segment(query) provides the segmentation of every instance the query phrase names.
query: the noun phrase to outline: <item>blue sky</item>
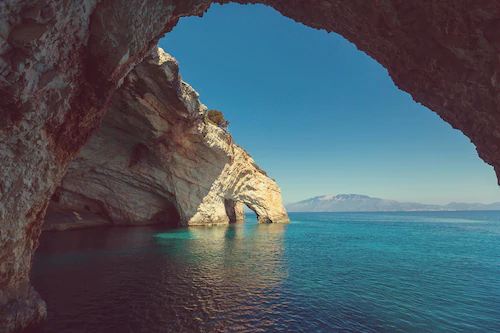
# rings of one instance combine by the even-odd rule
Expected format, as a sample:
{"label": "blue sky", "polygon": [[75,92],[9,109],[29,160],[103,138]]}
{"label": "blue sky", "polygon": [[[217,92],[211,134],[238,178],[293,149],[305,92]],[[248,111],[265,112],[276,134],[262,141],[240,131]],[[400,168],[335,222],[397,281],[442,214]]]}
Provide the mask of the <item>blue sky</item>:
{"label": "blue sky", "polygon": [[178,60],[183,79],[199,92],[201,101],[209,108],[221,110],[231,122],[229,129],[236,142],[246,149],[256,161],[281,186],[284,201],[288,203],[324,194],[355,193],[395,200],[442,204],[454,201],[491,203],[500,200],[500,192],[493,169],[478,157],[475,148],[468,138],[440,119],[436,114],[413,101],[410,95],[397,89],[384,68],[339,35],[309,28],[282,16],[272,9],[261,5],[213,5],[203,18],[195,17],[183,18],[175,29],[159,42],[159,46]]}

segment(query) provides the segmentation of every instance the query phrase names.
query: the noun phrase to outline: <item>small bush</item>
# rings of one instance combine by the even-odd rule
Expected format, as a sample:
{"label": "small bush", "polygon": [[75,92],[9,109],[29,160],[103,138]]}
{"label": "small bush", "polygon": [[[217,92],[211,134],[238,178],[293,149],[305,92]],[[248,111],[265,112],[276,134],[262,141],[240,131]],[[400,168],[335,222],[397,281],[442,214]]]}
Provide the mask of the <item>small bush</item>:
{"label": "small bush", "polygon": [[207,112],[207,119],[212,123],[224,129],[228,127],[229,123],[229,121],[225,119],[223,114],[222,112],[217,110],[212,109]]}

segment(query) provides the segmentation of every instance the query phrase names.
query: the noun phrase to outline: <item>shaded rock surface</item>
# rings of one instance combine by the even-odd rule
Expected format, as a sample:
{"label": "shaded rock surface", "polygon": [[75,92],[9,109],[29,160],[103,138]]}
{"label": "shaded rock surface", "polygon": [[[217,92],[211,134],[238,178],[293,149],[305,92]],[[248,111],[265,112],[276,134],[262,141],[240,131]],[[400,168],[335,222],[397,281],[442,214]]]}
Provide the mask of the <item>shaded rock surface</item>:
{"label": "shaded rock surface", "polygon": [[[29,282],[31,264],[48,202],[70,163],[99,125],[105,112],[111,104],[113,95],[122,80],[157,42],[164,33],[170,31],[182,16],[200,15],[211,5],[209,0],[87,0],[72,2],[60,0],[7,0],[0,2],[0,249],[0,330],[7,332],[23,327],[44,317],[44,304],[35,294]],[[339,33],[386,67],[398,87],[410,93],[415,100],[430,108],[446,121],[469,137],[476,146],[480,157],[500,172],[500,58],[500,3],[496,1],[445,1],[285,0],[240,1],[240,3],[264,3],[273,7],[286,16],[311,27]]]}
{"label": "shaded rock surface", "polygon": [[49,206],[45,217],[43,231],[61,231],[101,226],[111,226],[113,225],[111,221],[97,214],[95,214],[84,209],[78,209],[52,202]]}
{"label": "shaded rock surface", "polygon": [[177,61],[161,49],[155,48],[151,54],[125,78],[99,128],[79,155],[74,159],[54,196],[59,203],[69,207],[103,215],[117,224],[136,224],[159,223],[194,225],[226,224],[241,219],[242,204],[247,204],[257,215],[259,222],[288,222],[289,220],[282,203],[281,192],[275,181],[270,179],[254,162],[248,153],[235,144],[230,133],[204,120],[207,108],[198,100],[198,94],[179,77]]}

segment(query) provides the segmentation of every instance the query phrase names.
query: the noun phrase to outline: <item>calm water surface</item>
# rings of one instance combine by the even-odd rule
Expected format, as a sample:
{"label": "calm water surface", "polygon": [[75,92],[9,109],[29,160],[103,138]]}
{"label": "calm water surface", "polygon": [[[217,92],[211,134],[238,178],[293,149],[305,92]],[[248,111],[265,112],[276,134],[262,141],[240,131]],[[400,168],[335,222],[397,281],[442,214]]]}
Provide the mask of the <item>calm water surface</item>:
{"label": "calm water surface", "polygon": [[33,284],[48,304],[49,317],[40,332],[360,332],[500,332],[500,211],[489,212],[351,213],[290,213],[292,221],[289,225],[257,225],[255,217],[249,217],[245,223],[222,227],[190,228],[165,231],[157,227],[94,229],[60,232],[44,233],[34,262]]}

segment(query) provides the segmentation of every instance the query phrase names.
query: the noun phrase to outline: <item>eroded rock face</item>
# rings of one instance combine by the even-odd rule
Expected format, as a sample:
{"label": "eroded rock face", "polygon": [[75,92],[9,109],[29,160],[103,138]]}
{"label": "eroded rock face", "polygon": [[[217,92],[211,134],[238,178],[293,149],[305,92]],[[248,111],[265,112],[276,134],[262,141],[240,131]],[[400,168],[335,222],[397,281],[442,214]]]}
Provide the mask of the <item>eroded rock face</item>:
{"label": "eroded rock face", "polygon": [[[176,25],[180,16],[203,14],[211,1],[201,0],[88,0],[70,2],[59,0],[7,0],[0,2],[0,256],[0,329],[7,332],[22,327],[43,317],[43,305],[30,286],[28,277],[47,203],[69,164],[97,128],[120,82],[146,54],[163,34]],[[280,0],[244,1],[240,3],[259,2],[272,6],[285,15],[312,27],[340,33],[387,68],[396,85],[411,94],[415,100],[435,111],[446,121],[469,137],[476,146],[480,157],[500,172],[500,93],[500,61],[498,55],[500,48],[500,4],[495,1],[450,1]]]}
{"label": "eroded rock face", "polygon": [[106,114],[100,127],[70,166],[55,196],[60,203],[71,208],[84,209],[106,216],[116,224],[170,223],[176,225],[201,225],[226,224],[242,218],[242,203],[255,211],[260,222],[289,222],[288,217],[283,206],[280,189],[254,162],[252,158],[240,147],[235,144],[230,134],[224,130],[205,121],[206,108],[198,99],[198,94],[179,77],[177,61],[161,49],[155,48],[151,54],[126,77],[120,88],[115,94],[112,105]]}

